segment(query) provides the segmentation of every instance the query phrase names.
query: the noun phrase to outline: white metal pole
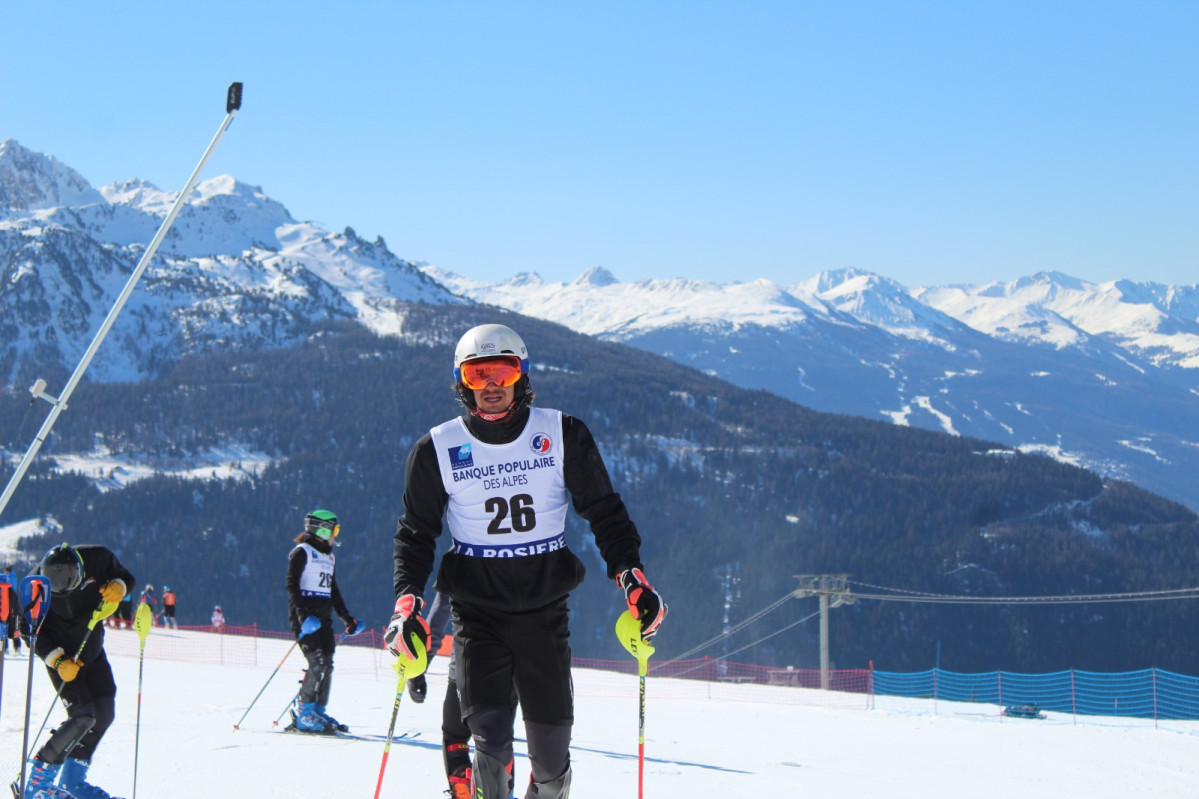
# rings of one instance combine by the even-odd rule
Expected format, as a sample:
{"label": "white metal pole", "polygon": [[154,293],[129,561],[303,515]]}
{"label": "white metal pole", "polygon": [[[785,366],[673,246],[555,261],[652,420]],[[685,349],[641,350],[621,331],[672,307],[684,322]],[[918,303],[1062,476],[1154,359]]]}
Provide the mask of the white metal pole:
{"label": "white metal pole", "polygon": [[45,381],[39,379],[30,390],[35,399],[41,397],[52,404],[51,410],[22,459],[0,498],[0,514],[2,514],[15,490],[60,414],[66,408],[70,397],[170,228],[207,163],[241,106],[242,83],[236,82],[230,85],[227,94],[226,115],[212,140],[138,263],[59,397],[45,394]]}

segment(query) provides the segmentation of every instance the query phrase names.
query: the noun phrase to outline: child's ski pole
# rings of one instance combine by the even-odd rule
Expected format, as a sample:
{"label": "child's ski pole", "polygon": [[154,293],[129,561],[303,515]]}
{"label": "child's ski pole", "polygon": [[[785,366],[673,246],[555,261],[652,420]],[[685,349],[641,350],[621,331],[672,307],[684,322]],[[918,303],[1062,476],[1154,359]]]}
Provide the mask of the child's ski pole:
{"label": "child's ski pole", "polygon": [[244,720],[252,708],[288,658],[297,645],[299,641],[293,641],[292,645],[288,648],[281,660],[250,704],[239,720],[234,726],[235,731],[240,729],[240,725]]}

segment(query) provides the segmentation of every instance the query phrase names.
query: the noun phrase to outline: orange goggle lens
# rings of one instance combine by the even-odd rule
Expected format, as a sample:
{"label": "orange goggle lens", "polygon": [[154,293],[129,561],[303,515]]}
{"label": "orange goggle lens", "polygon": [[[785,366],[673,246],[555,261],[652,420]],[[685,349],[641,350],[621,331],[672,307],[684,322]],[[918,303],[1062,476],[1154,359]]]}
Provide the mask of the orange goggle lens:
{"label": "orange goggle lens", "polygon": [[500,358],[470,361],[461,365],[461,382],[468,388],[472,390],[482,389],[493,383],[501,388],[515,385],[521,377],[520,359],[504,357]]}

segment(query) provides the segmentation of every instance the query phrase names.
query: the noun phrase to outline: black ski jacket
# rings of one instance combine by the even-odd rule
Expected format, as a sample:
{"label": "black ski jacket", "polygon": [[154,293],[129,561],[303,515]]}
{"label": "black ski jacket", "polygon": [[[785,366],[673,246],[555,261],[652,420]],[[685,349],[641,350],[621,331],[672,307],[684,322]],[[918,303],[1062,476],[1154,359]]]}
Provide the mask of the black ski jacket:
{"label": "black ski jacket", "polygon": [[302,596],[300,589],[300,578],[307,563],[307,556],[300,544],[307,544],[327,555],[331,550],[330,543],[306,533],[289,555],[286,579],[286,589],[289,601],[289,623],[294,635],[299,636],[304,618],[314,616],[320,619],[323,626],[331,625],[331,617],[335,612],[348,627],[353,619],[348,611],[337,582],[335,571],[332,580],[330,598]]}
{"label": "black ski jacket", "polygon": [[[74,657],[86,636],[87,642],[79,658],[86,664],[96,661],[102,651],[104,639],[104,623],[97,622],[89,636],[87,627],[95,612],[102,604],[100,587],[113,580],[122,580],[127,594],[135,584],[134,576],[119,562],[114,553],[100,545],[81,545],[75,547],[83,562],[83,580],[77,588],[68,592],[51,593],[50,606],[38,633],[34,649],[42,660],[59,648],[68,657]],[[40,565],[32,574],[41,574]],[[23,632],[29,632],[22,621]]]}
{"label": "black ski jacket", "polygon": [[[543,607],[565,596],[582,582],[585,570],[580,560],[567,548],[520,558],[481,558],[448,552],[443,558],[434,587],[457,601],[517,611]],[[619,494],[615,493],[599,450],[587,426],[580,420],[563,413],[564,477],[575,511],[589,524],[610,578],[627,568],[640,567],[640,536]],[[397,597],[408,592],[422,597],[435,558],[436,542],[443,529],[443,517],[448,501],[431,436],[428,432],[414,446],[406,462],[404,509],[394,539],[394,587]],[[509,443],[522,433],[530,415],[526,405],[507,423],[490,423],[468,415],[465,421],[472,435],[486,444]]]}

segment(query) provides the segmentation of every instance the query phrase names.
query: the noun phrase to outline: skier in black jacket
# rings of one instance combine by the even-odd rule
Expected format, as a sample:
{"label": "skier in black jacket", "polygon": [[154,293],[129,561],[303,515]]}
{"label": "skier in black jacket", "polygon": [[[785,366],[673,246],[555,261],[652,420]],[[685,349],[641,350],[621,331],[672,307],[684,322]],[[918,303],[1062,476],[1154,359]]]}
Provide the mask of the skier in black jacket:
{"label": "skier in black jacket", "polygon": [[[67,711],[67,718],[32,758],[24,796],[73,797],[80,799],[105,799],[111,795],[85,780],[97,746],[114,719],[116,685],[104,648],[103,616],[95,615],[104,603],[119,603],[136,580],[109,549],[96,545],[71,546],[65,542],[47,552],[35,574],[42,574],[51,581],[51,601],[36,637],[34,651],[45,663],[51,680]],[[89,632],[89,624],[95,618],[96,622]]]}
{"label": "skier in black jacket", "polygon": [[610,578],[616,579],[647,640],[655,634],[667,608],[643,574],[639,551],[641,539],[610,479],[594,439],[584,422],[555,410],[533,408],[527,349],[519,336],[506,326],[491,324],[475,327],[461,338],[454,353],[454,389],[468,413],[432,429],[414,445],[406,464],[404,508],[394,540],[396,606],[384,639],[395,654],[410,655],[414,636],[428,647],[429,627],[419,613],[444,518],[454,540],[440,567],[435,588],[451,596],[455,634],[454,649],[461,710],[476,744],[471,794],[480,799],[507,799],[512,792],[513,726],[510,692],[515,684],[525,722],[531,771],[526,799],[567,799],[571,777],[569,747],[573,717],[567,596],[584,579],[583,565],[564,543],[565,516],[570,506],[589,523]]}
{"label": "skier in black jacket", "polygon": [[293,722],[290,728],[305,732],[333,732],[347,728],[327,713],[333,667],[335,641],[331,617],[334,612],[344,621],[346,635],[354,635],[361,625],[348,611],[334,575],[335,557],[331,551],[341,530],[337,517],[328,510],[314,510],[304,518],[305,530],[294,539],[296,544],[289,555],[286,582],[289,604],[289,620],[291,628],[308,662],[308,667],[292,712]]}

